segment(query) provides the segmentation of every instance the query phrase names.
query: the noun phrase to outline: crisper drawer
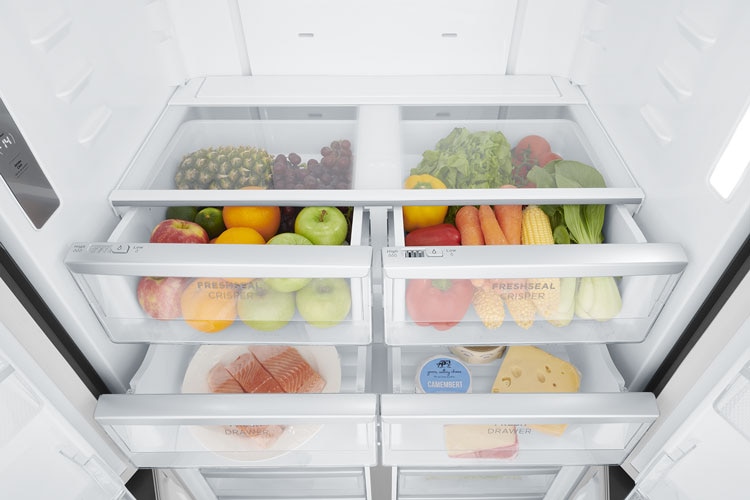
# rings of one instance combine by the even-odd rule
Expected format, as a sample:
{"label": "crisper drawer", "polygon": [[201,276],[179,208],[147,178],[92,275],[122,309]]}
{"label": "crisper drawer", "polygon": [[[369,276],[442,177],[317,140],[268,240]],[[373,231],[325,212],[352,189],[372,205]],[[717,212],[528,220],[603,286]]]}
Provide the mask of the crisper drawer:
{"label": "crisper drawer", "polygon": [[[605,212],[603,244],[580,244],[405,247],[402,208],[397,207],[390,222],[392,247],[382,249],[384,284],[385,340],[389,345],[441,344],[488,345],[503,344],[606,342],[638,342],[645,338],[687,264],[687,256],[678,244],[648,243],[626,208],[620,205],[608,205]],[[584,314],[578,306],[587,300],[612,301],[613,295],[622,302],[616,314],[600,317]],[[450,305],[440,305],[441,298],[433,295],[431,311],[425,307],[426,295],[435,283],[452,285],[442,296],[468,306],[457,312],[450,312],[451,322],[443,319]],[[490,301],[481,314],[471,295],[480,288],[489,289],[489,295],[499,297],[496,302]],[[413,304],[421,303],[417,317],[413,317]]]}
{"label": "crisper drawer", "polygon": [[218,500],[227,499],[241,499],[256,500],[276,498],[288,500],[328,499],[335,500],[351,500],[368,498],[366,489],[367,477],[367,468],[323,468],[305,467],[293,470],[266,468],[255,470],[202,469],[201,472]]}
{"label": "crisper drawer", "polygon": [[[129,210],[107,243],[74,243],[64,260],[112,340],[117,342],[182,343],[232,343],[255,342],[327,344],[368,344],[372,336],[371,315],[371,274],[372,248],[360,244],[368,238],[363,210],[357,206],[352,214],[351,245],[191,244],[147,243],[151,230],[164,216],[164,210],[142,207]],[[268,277],[287,282],[301,281],[307,284],[304,288],[270,290]]]}
{"label": "crisper drawer", "polygon": [[238,467],[353,466],[371,466],[377,464],[376,395],[370,394],[150,394],[104,395],[99,398],[94,417],[137,467],[193,468],[198,467]]}
{"label": "crisper drawer", "polygon": [[400,467],[396,469],[397,479],[397,498],[401,500],[445,499],[458,498],[510,500],[515,499],[543,499],[561,468],[557,467],[503,467],[481,468],[469,467],[436,469]]}

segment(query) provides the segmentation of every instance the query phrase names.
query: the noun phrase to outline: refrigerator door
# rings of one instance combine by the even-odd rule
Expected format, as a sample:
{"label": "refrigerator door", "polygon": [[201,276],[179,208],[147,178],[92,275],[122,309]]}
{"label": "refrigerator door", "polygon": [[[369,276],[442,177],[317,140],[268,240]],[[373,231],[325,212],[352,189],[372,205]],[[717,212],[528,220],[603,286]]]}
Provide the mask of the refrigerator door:
{"label": "refrigerator door", "polygon": [[4,282],[0,281],[0,302],[4,303],[0,317],[0,490],[5,498],[110,499],[134,499],[125,487],[124,482],[135,470],[115,449],[110,441],[88,415],[96,401],[27,313]]}
{"label": "refrigerator door", "polygon": [[746,276],[722,308],[660,395],[658,401],[663,417],[658,420],[629,458],[624,468],[636,479],[636,485],[628,499],[641,500],[718,498],[729,499],[746,498],[747,457],[750,453],[750,317],[747,307],[747,295],[750,291],[750,276]]}

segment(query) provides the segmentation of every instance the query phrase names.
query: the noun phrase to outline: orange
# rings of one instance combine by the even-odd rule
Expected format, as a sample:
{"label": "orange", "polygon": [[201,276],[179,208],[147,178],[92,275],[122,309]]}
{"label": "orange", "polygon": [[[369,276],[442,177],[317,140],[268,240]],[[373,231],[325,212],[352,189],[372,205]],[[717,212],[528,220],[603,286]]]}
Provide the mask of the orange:
{"label": "orange", "polygon": [[221,244],[264,244],[266,240],[258,231],[250,227],[232,227],[225,230],[215,238],[214,243]]}
{"label": "orange", "polygon": [[[263,237],[266,241],[275,235],[278,231],[281,220],[281,212],[279,206],[225,206],[222,212],[224,224],[227,228],[240,227],[248,227],[257,230]],[[248,186],[241,189],[264,189],[256,186]]]}
{"label": "orange", "polygon": [[[246,227],[234,227],[226,229],[212,241],[217,244],[264,244],[265,242],[263,237],[259,232],[252,228]],[[226,280],[236,284],[245,284],[251,282],[254,278],[225,278]]]}
{"label": "orange", "polygon": [[197,330],[207,333],[215,333],[229,327],[235,320],[237,316],[237,306],[238,286],[218,278],[198,278],[190,283],[182,293],[181,298],[182,315],[188,325]]}

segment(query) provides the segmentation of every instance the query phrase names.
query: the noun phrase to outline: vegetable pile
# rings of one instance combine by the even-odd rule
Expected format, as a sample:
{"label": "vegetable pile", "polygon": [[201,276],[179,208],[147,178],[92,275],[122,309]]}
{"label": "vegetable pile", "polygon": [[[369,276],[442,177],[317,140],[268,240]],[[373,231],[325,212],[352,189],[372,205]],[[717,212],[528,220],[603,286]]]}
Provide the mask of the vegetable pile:
{"label": "vegetable pile", "polygon": [[[532,326],[537,315],[558,327],[569,325],[574,317],[604,321],[614,318],[621,310],[623,303],[614,277],[567,278],[441,280],[410,280],[406,290],[407,310],[416,324],[447,330],[459,322],[472,306],[486,328],[495,329],[503,324],[506,308],[517,325],[526,330]],[[512,149],[502,132],[471,132],[462,128],[457,128],[438,142],[435,150],[425,151],[421,163],[411,171],[404,187],[415,188],[420,181],[430,188],[524,188],[606,188],[605,178],[593,167],[580,162],[562,159],[542,136],[526,136]],[[573,244],[599,244],[603,242],[603,229],[606,206],[598,204],[578,205],[495,205],[439,207],[403,207],[405,227],[408,209],[410,222],[405,239],[407,246]]]}
{"label": "vegetable pile", "polygon": [[[545,210],[554,225],[555,242],[559,243],[598,244],[604,242],[602,233],[606,206],[599,204],[567,205],[546,206]],[[575,312],[580,318],[602,321],[609,320],[618,314],[622,306],[622,299],[613,277],[585,277],[580,279],[576,297]],[[594,168],[576,161],[556,160],[541,168],[533,167],[528,176],[540,187],[583,188],[601,188],[607,186],[601,174]]]}
{"label": "vegetable pile", "polygon": [[440,179],[449,188],[463,189],[474,188],[495,188],[510,182],[512,169],[510,144],[501,132],[489,131],[471,132],[464,128],[455,128],[449,135],[438,141],[435,150],[424,151],[422,160],[418,166],[412,169],[411,174],[430,174]]}

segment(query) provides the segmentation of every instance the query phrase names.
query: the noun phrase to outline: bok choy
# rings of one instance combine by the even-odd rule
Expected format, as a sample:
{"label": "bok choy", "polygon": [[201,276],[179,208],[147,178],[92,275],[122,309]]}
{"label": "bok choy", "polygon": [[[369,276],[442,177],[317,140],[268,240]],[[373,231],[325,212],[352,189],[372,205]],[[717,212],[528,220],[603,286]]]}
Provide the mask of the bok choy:
{"label": "bok choy", "polygon": [[[556,243],[598,244],[603,242],[603,228],[606,206],[601,204],[587,204],[583,205],[558,205],[542,207],[550,218]],[[603,321],[611,319],[619,313],[622,307],[622,300],[616,283],[613,277],[581,277],[576,294],[575,311],[576,315],[584,319],[592,319]],[[535,166],[529,171],[528,178],[540,188],[604,188],[606,184],[601,174],[593,167],[579,162],[566,160],[555,160],[542,167]]]}

